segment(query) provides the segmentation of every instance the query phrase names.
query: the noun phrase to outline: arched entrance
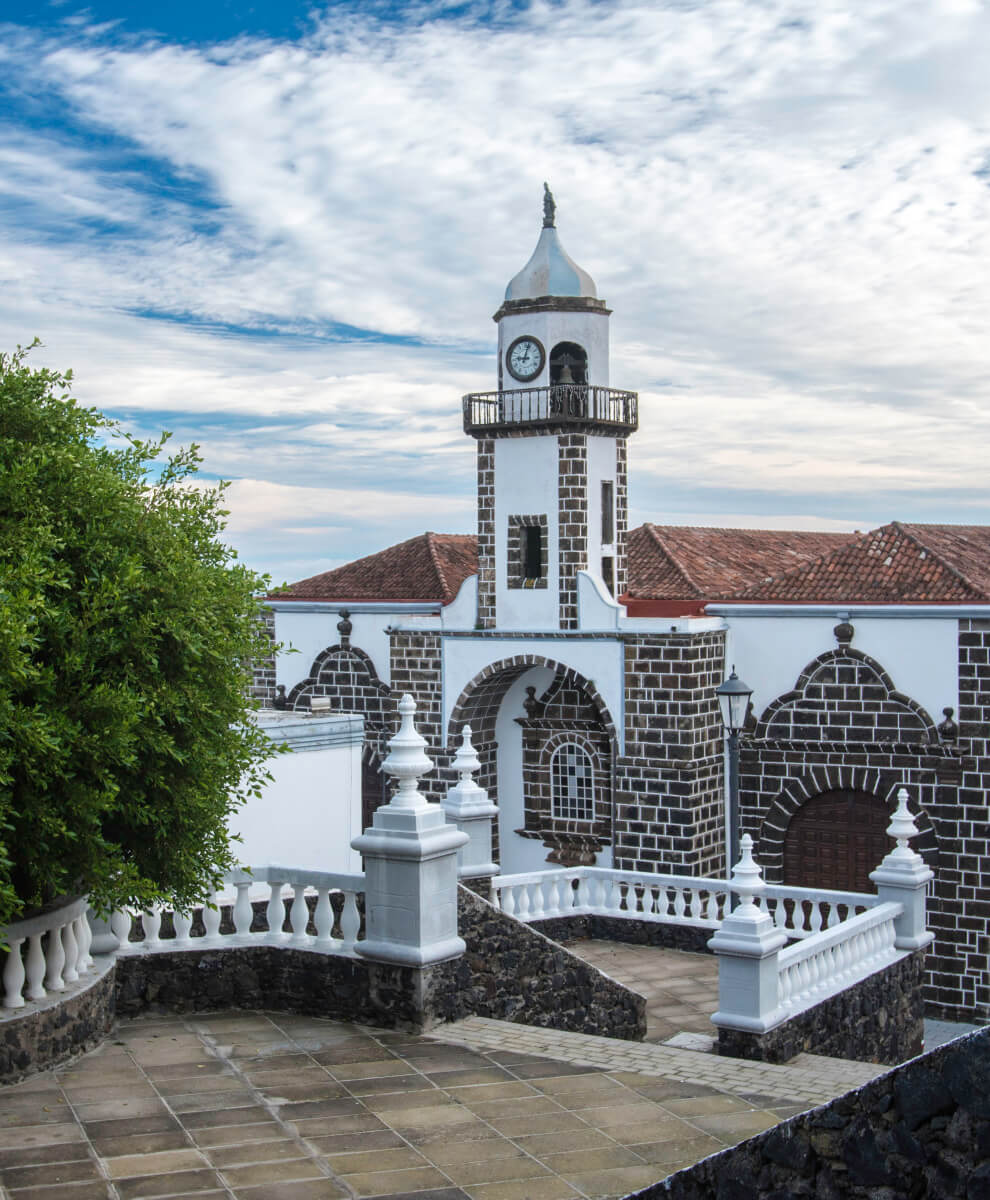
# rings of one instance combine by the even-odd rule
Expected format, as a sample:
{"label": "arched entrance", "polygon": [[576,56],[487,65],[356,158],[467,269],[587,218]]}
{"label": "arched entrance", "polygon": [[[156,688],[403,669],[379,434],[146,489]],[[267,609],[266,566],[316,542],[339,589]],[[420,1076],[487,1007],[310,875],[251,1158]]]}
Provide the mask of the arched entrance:
{"label": "arched entrance", "polygon": [[783,881],[785,885],[872,893],[874,888],[869,876],[892,847],[892,842],[886,831],[890,821],[890,810],[884,801],[871,793],[850,789],[836,789],[812,797],[794,813],[785,833],[783,853]]}
{"label": "arched entrance", "polygon": [[[541,869],[546,862],[564,865],[586,862],[610,865],[612,814],[612,772],[617,730],[593,682],[561,663],[533,654],[492,663],[466,686],[451,711],[447,744],[455,747],[465,722],[471,725],[473,742],[482,765],[476,779],[499,809],[499,859],[504,873]],[[604,864],[600,856],[604,848],[608,859]]]}

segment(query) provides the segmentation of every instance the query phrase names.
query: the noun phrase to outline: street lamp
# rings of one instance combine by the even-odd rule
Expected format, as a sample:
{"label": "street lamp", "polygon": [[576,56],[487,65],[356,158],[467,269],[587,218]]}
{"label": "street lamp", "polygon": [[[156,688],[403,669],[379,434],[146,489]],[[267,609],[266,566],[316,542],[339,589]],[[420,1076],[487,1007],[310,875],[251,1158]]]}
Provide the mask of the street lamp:
{"label": "street lamp", "polygon": [[745,726],[752,689],[737,677],[734,665],[731,674],[715,691],[719,704],[723,726],[728,739],[729,763],[729,833],[727,878],[738,859],[740,839],[739,782],[739,735]]}

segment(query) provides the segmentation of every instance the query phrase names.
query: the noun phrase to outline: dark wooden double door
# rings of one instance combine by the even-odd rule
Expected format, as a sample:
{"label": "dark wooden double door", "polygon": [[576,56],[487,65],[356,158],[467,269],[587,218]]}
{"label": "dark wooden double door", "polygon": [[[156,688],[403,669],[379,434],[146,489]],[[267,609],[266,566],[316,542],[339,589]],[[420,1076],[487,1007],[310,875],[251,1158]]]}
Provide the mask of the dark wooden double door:
{"label": "dark wooden double door", "polygon": [[834,790],[814,796],[793,815],[787,830],[784,841],[783,882],[787,885],[872,893],[876,889],[868,877],[894,845],[886,832],[891,815],[883,801],[869,793],[851,790]]}

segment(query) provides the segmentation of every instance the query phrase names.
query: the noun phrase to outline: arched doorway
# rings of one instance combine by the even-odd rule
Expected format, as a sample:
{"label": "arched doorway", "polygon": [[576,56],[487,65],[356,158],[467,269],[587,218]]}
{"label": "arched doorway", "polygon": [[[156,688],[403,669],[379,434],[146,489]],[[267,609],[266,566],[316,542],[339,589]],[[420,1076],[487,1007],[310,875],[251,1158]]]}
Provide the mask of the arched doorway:
{"label": "arched doorway", "polygon": [[785,885],[872,893],[874,888],[869,876],[892,847],[892,842],[886,832],[890,819],[890,810],[881,798],[867,792],[850,789],[840,789],[822,793],[810,799],[793,814],[784,838],[783,865],[783,881]]}

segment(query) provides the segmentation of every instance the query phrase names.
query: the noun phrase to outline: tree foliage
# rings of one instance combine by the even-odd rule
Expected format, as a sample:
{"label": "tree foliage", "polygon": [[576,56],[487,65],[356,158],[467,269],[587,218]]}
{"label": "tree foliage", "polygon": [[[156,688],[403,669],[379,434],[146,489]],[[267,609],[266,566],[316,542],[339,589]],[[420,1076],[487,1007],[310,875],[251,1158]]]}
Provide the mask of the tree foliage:
{"label": "tree foliage", "polygon": [[268,581],[246,568],[219,538],[224,526],[223,488],[192,485],[200,460],[195,447],[163,455],[168,434],[155,441],[134,440],[94,409],[82,408],[68,393],[72,374],[30,369],[22,351],[0,357],[0,926],[23,911],[66,893],[89,892],[97,906],[170,900],[184,907],[200,898],[234,860],[225,820],[245,797],[259,792],[272,743],[248,720],[250,664],[262,648],[258,595]]}

